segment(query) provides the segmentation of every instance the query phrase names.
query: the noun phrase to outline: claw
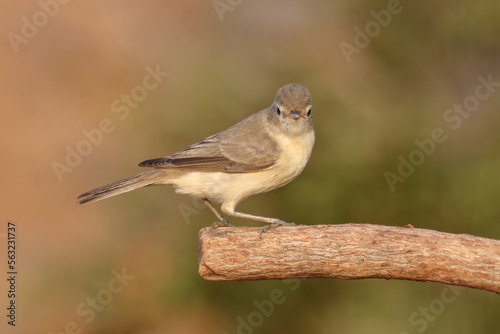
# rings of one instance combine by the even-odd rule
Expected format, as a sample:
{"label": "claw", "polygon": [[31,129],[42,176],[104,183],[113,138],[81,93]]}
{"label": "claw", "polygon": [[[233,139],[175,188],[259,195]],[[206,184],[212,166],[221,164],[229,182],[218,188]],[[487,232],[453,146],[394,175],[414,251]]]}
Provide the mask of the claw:
{"label": "claw", "polygon": [[259,237],[262,241],[262,233],[263,233],[271,229],[281,226],[290,226],[297,225],[294,223],[290,223],[279,220],[279,221],[263,226],[259,232]]}
{"label": "claw", "polygon": [[214,232],[212,231],[219,227],[234,227],[236,226],[232,224],[226,219],[221,220],[223,221],[218,221],[213,223],[210,228],[210,232]]}

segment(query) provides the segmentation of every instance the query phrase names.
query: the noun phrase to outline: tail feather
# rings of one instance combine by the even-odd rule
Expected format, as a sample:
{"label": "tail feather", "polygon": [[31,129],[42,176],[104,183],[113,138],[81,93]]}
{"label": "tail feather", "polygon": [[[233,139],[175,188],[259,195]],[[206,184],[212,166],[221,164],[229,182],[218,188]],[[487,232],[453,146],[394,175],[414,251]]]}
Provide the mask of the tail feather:
{"label": "tail feather", "polygon": [[128,178],[117,181],[94,189],[78,196],[78,204],[90,203],[137,189],[143,187],[154,184],[158,179],[162,171],[153,169]]}

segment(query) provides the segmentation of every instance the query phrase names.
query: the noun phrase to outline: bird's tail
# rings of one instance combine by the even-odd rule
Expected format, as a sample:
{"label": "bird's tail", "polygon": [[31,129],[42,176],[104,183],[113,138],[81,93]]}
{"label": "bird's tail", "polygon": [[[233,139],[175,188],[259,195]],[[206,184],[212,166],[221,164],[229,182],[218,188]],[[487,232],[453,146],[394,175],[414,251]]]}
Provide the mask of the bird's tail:
{"label": "bird's tail", "polygon": [[90,203],[127,192],[131,191],[135,189],[147,186],[152,185],[164,174],[162,170],[153,169],[134,176],[114,182],[92,190],[78,196],[78,204]]}

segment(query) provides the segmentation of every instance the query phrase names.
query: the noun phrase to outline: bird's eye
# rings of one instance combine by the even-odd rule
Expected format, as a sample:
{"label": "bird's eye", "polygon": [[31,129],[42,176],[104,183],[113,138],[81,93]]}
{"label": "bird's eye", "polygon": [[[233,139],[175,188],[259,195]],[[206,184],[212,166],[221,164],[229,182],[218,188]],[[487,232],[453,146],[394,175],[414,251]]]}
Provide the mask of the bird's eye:
{"label": "bird's eye", "polygon": [[279,115],[281,114],[281,111],[279,107],[278,106],[276,111],[278,116]]}
{"label": "bird's eye", "polygon": [[307,114],[307,116],[310,116],[312,112],[312,108],[310,109],[309,110]]}

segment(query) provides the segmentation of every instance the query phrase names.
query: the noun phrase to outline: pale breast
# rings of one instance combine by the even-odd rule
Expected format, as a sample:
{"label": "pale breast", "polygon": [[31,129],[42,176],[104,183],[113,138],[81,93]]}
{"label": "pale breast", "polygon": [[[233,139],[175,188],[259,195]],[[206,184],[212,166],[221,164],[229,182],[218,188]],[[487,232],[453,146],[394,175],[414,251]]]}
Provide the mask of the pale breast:
{"label": "pale breast", "polygon": [[314,130],[308,133],[300,136],[302,138],[292,137],[282,134],[276,134],[276,139],[280,147],[280,155],[275,164],[269,168],[257,172],[245,173],[201,172],[189,172],[171,181],[176,188],[176,192],[200,197],[204,197],[212,199],[219,203],[230,201],[236,203],[249,197],[270,191],[288,183],[298,176],[302,171],[306,165],[310,157],[314,143]]}

